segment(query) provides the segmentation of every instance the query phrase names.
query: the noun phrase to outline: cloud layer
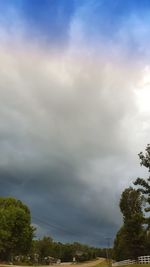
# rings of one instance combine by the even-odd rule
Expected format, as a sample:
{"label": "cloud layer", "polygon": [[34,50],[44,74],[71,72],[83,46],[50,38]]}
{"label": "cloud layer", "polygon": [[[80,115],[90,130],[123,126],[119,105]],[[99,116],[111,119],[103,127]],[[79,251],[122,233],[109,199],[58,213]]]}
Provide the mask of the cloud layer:
{"label": "cloud layer", "polygon": [[[143,172],[140,168],[136,154],[149,143],[149,133],[150,127],[149,119],[150,111],[145,101],[149,95],[148,88],[150,74],[148,63],[148,50],[146,50],[146,37],[148,30],[147,24],[131,14],[109,41],[103,33],[98,34],[98,28],[95,27],[95,32],[90,34],[91,29],[86,19],[93,15],[92,25],[96,25],[94,18],[96,5],[85,5],[75,10],[68,27],[68,40],[65,47],[57,49],[51,49],[49,42],[43,46],[43,42],[36,38],[32,40],[26,39],[24,34],[28,29],[26,24],[18,17],[16,23],[20,22],[20,28],[13,25],[10,36],[5,21],[1,29],[0,62],[0,177],[1,184],[0,195],[12,195],[21,199],[30,206],[33,217],[33,222],[37,225],[38,235],[49,234],[59,241],[78,241],[96,245],[106,245],[105,237],[109,236],[113,237],[121,223],[121,219],[118,204],[121,191],[135,178]],[[130,55],[133,48],[133,42],[130,42],[131,36],[136,42],[136,52],[131,59]],[[137,21],[141,26],[139,32],[135,32]],[[131,30],[127,31],[127,25],[131,25]]]}

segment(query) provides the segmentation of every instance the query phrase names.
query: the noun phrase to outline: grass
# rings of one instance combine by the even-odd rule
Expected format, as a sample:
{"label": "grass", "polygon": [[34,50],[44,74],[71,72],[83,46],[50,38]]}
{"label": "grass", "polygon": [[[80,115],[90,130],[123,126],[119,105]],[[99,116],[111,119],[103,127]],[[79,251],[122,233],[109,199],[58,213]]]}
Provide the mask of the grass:
{"label": "grass", "polygon": [[[102,261],[102,262],[97,264],[91,267],[108,267],[108,264],[106,260]],[[150,267],[150,266],[149,265],[149,267]]]}

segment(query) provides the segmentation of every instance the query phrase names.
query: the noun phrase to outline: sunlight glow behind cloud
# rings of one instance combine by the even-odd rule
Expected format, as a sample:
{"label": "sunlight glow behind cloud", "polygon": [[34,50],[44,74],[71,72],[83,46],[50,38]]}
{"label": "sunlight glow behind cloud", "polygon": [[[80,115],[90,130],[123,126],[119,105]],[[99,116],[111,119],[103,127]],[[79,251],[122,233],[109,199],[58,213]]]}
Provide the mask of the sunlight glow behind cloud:
{"label": "sunlight glow behind cloud", "polygon": [[136,92],[137,102],[140,112],[144,114],[145,116],[150,114],[150,66],[146,66],[143,72],[143,76],[141,81],[140,81],[138,90]]}

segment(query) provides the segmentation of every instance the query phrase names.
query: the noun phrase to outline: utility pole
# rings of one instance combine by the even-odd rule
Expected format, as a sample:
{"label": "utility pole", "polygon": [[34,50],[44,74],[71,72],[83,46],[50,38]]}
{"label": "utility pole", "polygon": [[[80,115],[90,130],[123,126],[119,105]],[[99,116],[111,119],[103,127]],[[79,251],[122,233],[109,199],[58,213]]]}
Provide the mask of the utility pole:
{"label": "utility pole", "polygon": [[107,242],[106,251],[106,255],[108,267],[111,267],[111,260],[109,250],[110,246],[110,242],[111,238],[109,237],[107,237],[105,238]]}

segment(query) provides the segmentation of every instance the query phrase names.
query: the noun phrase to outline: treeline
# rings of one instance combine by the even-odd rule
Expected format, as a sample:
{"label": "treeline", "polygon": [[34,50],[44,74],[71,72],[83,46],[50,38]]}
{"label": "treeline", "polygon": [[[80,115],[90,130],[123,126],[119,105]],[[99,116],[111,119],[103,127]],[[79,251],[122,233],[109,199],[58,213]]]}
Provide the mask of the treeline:
{"label": "treeline", "polygon": [[[128,259],[132,259],[137,260],[138,257],[144,255],[150,255],[150,217],[148,212],[150,211],[150,175],[147,179],[141,178],[137,178],[134,183],[134,186],[128,188],[124,190],[121,196],[120,203],[120,209],[122,213],[123,217],[123,224],[116,236],[114,243],[113,254],[113,258],[118,261]],[[146,150],[145,148],[145,153],[139,152],[140,164],[148,169],[148,172],[150,172],[150,145],[147,145]]]}
{"label": "treeline", "polygon": [[[34,240],[32,244],[32,248],[30,256],[33,257],[34,255],[38,255],[38,261],[43,264],[50,261],[54,261],[58,259],[62,261],[63,262],[72,262],[73,260],[79,262],[95,259],[98,257],[106,257],[106,251],[103,247],[103,249],[92,247],[75,242],[71,244],[69,243],[65,244],[58,242],[53,241],[50,237],[43,237],[42,239],[38,240]],[[53,258],[48,258],[48,256],[50,256]]]}
{"label": "treeline", "polygon": [[98,257],[106,257],[106,250],[92,247],[78,243],[68,244],[63,244],[59,242],[55,242],[51,237],[43,237],[42,239],[36,240],[34,239],[36,229],[32,226],[31,221],[31,216],[29,208],[19,200],[12,198],[0,198],[0,262],[12,262],[16,264],[26,263],[27,264],[49,264],[58,261],[75,261],[80,262],[94,259]]}

